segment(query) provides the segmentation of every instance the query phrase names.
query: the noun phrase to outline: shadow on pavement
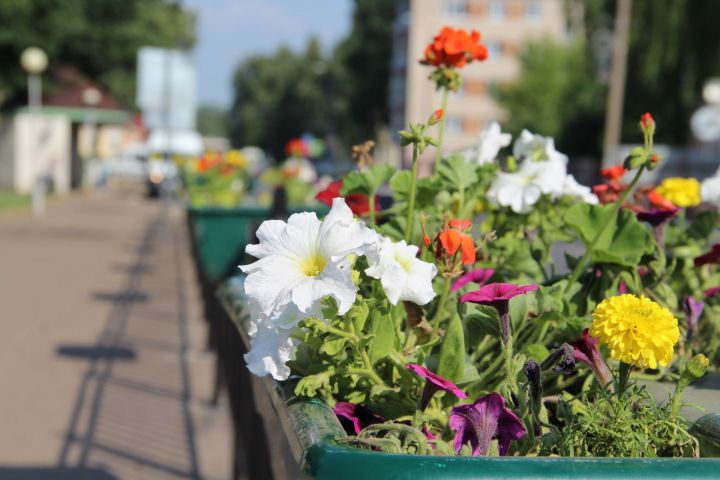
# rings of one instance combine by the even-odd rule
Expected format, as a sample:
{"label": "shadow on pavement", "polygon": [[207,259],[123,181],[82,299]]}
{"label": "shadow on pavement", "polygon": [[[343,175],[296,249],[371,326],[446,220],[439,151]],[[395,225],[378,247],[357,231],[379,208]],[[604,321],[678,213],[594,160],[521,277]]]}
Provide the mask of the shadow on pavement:
{"label": "shadow on pavement", "polygon": [[[90,472],[103,473],[103,468],[120,478],[151,479],[168,477],[198,479],[200,475],[190,405],[191,396],[189,369],[187,362],[186,299],[178,236],[174,226],[166,220],[164,211],[158,219],[148,223],[143,239],[138,246],[135,261],[126,269],[124,286],[118,292],[97,292],[92,295],[98,300],[112,302],[108,318],[95,346],[60,345],[57,350],[57,355],[88,359],[89,363],[78,392],[58,461],[60,473],[76,471],[76,475],[58,476],[55,470],[47,470],[45,476],[21,476],[16,478],[84,478],[93,479],[116,478],[111,476],[91,476]],[[148,259],[151,254],[158,256],[167,267],[157,272],[148,273]],[[162,248],[153,253],[153,244],[162,243]]]}
{"label": "shadow on pavement", "polygon": [[0,467],[0,478],[4,480],[108,480],[115,480],[119,478],[100,468],[54,468],[32,467],[19,467]]}

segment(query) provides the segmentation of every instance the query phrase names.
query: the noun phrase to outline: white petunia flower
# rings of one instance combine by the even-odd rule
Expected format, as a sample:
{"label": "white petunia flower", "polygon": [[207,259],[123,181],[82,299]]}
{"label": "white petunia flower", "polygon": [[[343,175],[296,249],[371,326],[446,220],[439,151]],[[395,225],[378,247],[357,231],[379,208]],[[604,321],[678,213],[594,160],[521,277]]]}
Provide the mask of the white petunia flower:
{"label": "white petunia flower", "polygon": [[249,370],[254,374],[261,377],[270,374],[275,380],[286,380],[290,374],[290,368],[285,364],[293,358],[294,349],[299,342],[290,337],[290,330],[286,330],[269,327],[261,327],[256,330],[255,336],[251,339],[250,346],[250,350],[243,356],[246,362]]}
{"label": "white petunia flower", "polygon": [[301,315],[310,316],[313,309],[322,298],[330,296],[336,299],[340,315],[346,313],[355,301],[356,288],[352,281],[352,271],[348,255],[353,254],[362,254],[366,245],[376,241],[377,234],[366,227],[364,223],[353,218],[353,214],[342,198],[335,198],[329,213],[321,223],[315,213],[306,212],[292,215],[286,223],[279,220],[264,221],[256,233],[260,244],[246,246],[246,252],[258,258],[257,262],[239,267],[248,275],[245,281],[245,291],[250,300],[257,303],[259,311],[270,318],[273,323],[287,323],[281,319],[288,315],[297,320],[296,308]]}
{"label": "white petunia flower", "polygon": [[352,271],[348,255],[353,254],[362,254],[366,245],[376,241],[378,235],[353,217],[353,213],[342,198],[335,198],[330,212],[321,223],[314,213],[304,212],[291,215],[286,223],[280,220],[266,220],[256,232],[260,244],[247,246],[244,251],[258,258],[256,262],[239,267],[249,275],[245,281],[245,292],[251,300],[257,302],[260,312],[275,321],[287,314],[287,308],[297,308],[301,314],[309,316],[312,309],[322,298],[330,296],[337,300],[340,315],[347,312],[355,301],[356,288],[352,281]]}
{"label": "white petunia flower", "polygon": [[372,249],[366,253],[370,267],[364,271],[369,276],[380,280],[384,290],[390,302],[395,305],[400,301],[410,301],[420,305],[425,305],[436,296],[432,286],[432,280],[437,273],[436,265],[417,259],[418,247],[413,245],[407,245],[405,241],[395,242],[383,236],[378,242],[375,249]]}
{"label": "white petunia flower", "polygon": [[500,149],[509,145],[512,138],[511,134],[507,133],[502,133],[500,125],[496,122],[492,122],[482,131],[477,145],[465,152],[465,157],[468,162],[477,163],[481,165],[493,162],[496,158]]}
{"label": "white petunia flower", "polygon": [[532,133],[525,128],[521,133],[520,137],[516,140],[513,149],[513,154],[518,160],[523,159],[531,159],[537,161],[542,160],[559,161],[566,165],[568,161],[567,155],[561,153],[556,150],[554,144],[554,139],[536,134]]}
{"label": "white petunia flower", "polygon": [[715,176],[706,179],[702,181],[701,186],[701,201],[720,206],[720,176]]}
{"label": "white petunia flower", "polygon": [[598,204],[598,198],[592,191],[590,187],[581,184],[577,182],[573,175],[567,175],[563,184],[562,193],[556,196],[569,196],[587,203],[594,204]]}
{"label": "white petunia flower", "polygon": [[488,199],[493,205],[508,206],[516,213],[528,213],[543,194],[558,195],[562,193],[567,174],[565,165],[559,160],[534,162],[528,159],[524,161],[516,172],[512,173],[500,172],[493,181],[487,194]]}

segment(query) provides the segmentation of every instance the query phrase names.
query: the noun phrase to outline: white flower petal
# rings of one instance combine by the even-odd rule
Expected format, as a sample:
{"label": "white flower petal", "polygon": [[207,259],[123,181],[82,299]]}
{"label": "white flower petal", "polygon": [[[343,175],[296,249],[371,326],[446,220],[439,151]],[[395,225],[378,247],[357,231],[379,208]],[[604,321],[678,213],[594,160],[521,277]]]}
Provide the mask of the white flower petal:
{"label": "white flower petal", "polygon": [[292,359],[294,348],[299,342],[289,337],[289,331],[272,328],[259,328],[251,342],[251,347],[247,354],[243,355],[248,367],[252,373],[260,377],[270,375],[277,380],[286,380],[290,374],[290,368],[285,364]]}

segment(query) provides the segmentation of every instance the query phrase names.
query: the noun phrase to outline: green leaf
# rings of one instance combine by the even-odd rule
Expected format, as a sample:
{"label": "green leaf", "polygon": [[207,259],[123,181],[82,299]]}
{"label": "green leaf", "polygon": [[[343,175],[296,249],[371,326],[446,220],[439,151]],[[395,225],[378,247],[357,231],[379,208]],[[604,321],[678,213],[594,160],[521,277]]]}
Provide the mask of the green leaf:
{"label": "green leaf", "polygon": [[478,180],[476,166],[471,163],[467,163],[462,155],[452,155],[444,162],[439,167],[438,172],[443,182],[453,187],[458,191],[463,191],[470,185],[474,183]]}
{"label": "green leaf", "polygon": [[338,339],[327,340],[323,343],[319,350],[320,352],[328,355],[333,357],[340,353],[344,348],[348,339],[342,338],[336,338]]}
{"label": "green leaf", "polygon": [[345,314],[344,318],[352,323],[355,332],[362,332],[369,314],[369,307],[366,300],[358,296],[356,301],[349,311]]}
{"label": "green leaf", "polygon": [[295,394],[299,396],[310,397],[317,397],[318,391],[324,388],[329,388],[330,379],[334,372],[329,370],[321,373],[305,376],[300,379],[294,390]]}
{"label": "green leaf", "polygon": [[383,164],[375,164],[363,172],[357,172],[353,171],[346,176],[343,182],[342,195],[346,195],[352,193],[362,193],[368,195],[376,193],[379,188],[392,177],[395,172],[395,168],[389,165]]}
{"label": "green leaf", "polygon": [[372,337],[369,342],[368,354],[372,363],[374,364],[381,359],[386,357],[393,349],[395,340],[395,331],[392,319],[390,315],[386,313],[373,312],[371,318],[370,333]]}
{"label": "green leaf", "polygon": [[698,214],[694,217],[687,232],[689,237],[698,240],[704,240],[708,238],[714,229],[718,219],[718,213],[714,211],[706,211]]}
{"label": "green leaf", "polygon": [[565,222],[577,231],[587,249],[610,214],[614,216],[592,250],[591,255],[592,260],[597,263],[611,263],[631,267],[637,265],[643,256],[652,252],[654,248],[654,242],[648,230],[637,221],[635,214],[625,209],[613,214],[614,205],[592,205],[585,203],[578,203],[565,212]]}
{"label": "green leaf", "polygon": [[437,374],[454,382],[459,381],[463,376],[465,368],[465,352],[464,333],[462,323],[459,315],[455,314],[450,321],[441,346]]}

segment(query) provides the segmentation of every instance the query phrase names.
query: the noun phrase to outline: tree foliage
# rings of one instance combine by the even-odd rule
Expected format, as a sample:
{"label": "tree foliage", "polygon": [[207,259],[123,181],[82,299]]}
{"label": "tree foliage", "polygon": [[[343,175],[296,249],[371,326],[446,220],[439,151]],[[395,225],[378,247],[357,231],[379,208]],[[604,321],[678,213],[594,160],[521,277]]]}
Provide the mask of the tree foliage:
{"label": "tree foliage", "polygon": [[237,145],[256,145],[270,152],[276,158],[282,158],[285,142],[305,132],[321,136],[327,133],[331,102],[328,97],[329,84],[333,81],[316,39],[311,39],[305,52],[297,54],[284,46],[272,55],[253,56],[244,61],[235,72],[234,81],[235,98],[230,113],[230,129],[232,142]]}
{"label": "tree foliage", "polygon": [[203,105],[198,108],[197,115],[197,129],[203,136],[209,136],[226,137],[228,134],[228,115],[224,108],[211,105]]}
{"label": "tree foliage", "polygon": [[[20,54],[27,46],[41,47],[48,55],[50,69],[61,64],[73,65],[86,75],[105,87],[119,100],[129,106],[134,105],[137,50],[142,46],[177,47],[190,48],[195,41],[194,30],[194,17],[175,2],[160,0],[8,0],[0,2],[0,62],[3,66],[0,76],[0,85],[10,104],[24,102],[26,85],[26,76],[19,63]],[[51,77],[46,76],[46,88],[52,88]]]}
{"label": "tree foliage", "polygon": [[603,87],[596,80],[583,42],[560,45],[544,38],[527,44],[520,55],[521,72],[516,82],[498,87],[496,97],[510,115],[504,127],[516,135],[524,128],[556,138],[564,152],[597,152],[600,146],[598,138],[591,137],[601,126],[605,95]]}
{"label": "tree foliage", "polygon": [[230,113],[231,140],[237,145],[255,144],[269,151],[277,158],[283,157],[283,147],[288,140],[305,132],[320,136],[330,136],[341,139],[343,156],[349,156],[350,146],[373,137],[378,126],[388,123],[388,87],[392,39],[391,35],[394,4],[393,0],[355,0],[352,30],[330,56],[323,55],[316,40],[311,39],[305,51],[297,54],[287,48],[282,48],[270,55],[253,56],[242,62],[235,72],[234,81],[235,98]]}

